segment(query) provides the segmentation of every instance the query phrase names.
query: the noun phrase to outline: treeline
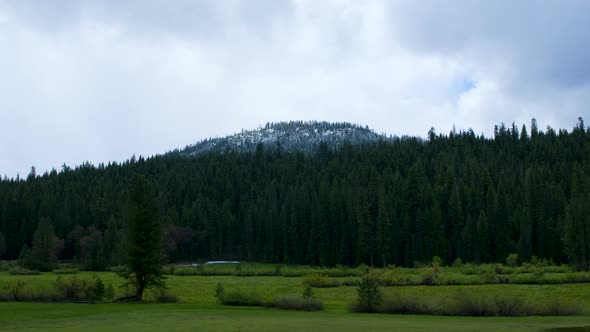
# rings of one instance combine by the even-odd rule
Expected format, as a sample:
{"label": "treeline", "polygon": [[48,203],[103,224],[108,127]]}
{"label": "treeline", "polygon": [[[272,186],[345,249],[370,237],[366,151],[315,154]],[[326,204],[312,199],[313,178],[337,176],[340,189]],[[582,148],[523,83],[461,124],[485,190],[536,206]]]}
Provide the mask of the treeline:
{"label": "treeline", "polygon": [[410,265],[439,256],[448,264],[456,259],[479,263],[502,261],[512,252],[525,262],[534,256],[587,269],[590,264],[590,131],[580,118],[572,131],[548,129],[541,131],[533,119],[530,128],[500,125],[495,127],[493,139],[488,139],[468,131],[437,134],[431,129],[426,140],[406,137],[359,145],[346,144],[335,149],[323,144],[312,154],[259,147],[253,153],[212,153],[191,157],[176,153],[150,158],[133,158],[123,163],[93,166],[88,163],[73,169],[67,167],[38,176],[33,169],[26,179],[6,179],[0,182],[0,255],[6,259],[23,259],[33,268],[45,269],[57,259],[74,260],[90,270],[120,264],[124,256],[129,182],[134,174],[144,174],[157,188],[160,214],[163,225],[163,249],[167,261],[192,261],[200,259],[230,259],[324,265]]}

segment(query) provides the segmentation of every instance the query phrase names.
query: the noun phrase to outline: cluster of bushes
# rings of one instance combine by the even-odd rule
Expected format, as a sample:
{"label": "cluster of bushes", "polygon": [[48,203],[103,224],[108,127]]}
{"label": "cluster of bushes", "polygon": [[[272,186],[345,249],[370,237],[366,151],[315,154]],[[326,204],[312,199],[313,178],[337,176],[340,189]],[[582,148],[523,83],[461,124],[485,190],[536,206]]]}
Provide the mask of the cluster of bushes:
{"label": "cluster of bushes", "polygon": [[580,303],[568,302],[556,300],[549,302],[530,302],[520,297],[489,294],[479,294],[461,289],[451,297],[437,298],[425,298],[413,296],[405,296],[398,293],[384,297],[380,289],[380,283],[374,273],[368,271],[362,278],[357,289],[357,301],[350,306],[352,312],[374,312],[394,314],[418,314],[460,316],[515,316],[544,315],[555,316],[578,315],[584,310]]}
{"label": "cluster of bushes", "polygon": [[77,274],[79,273],[79,269],[75,268],[58,268],[60,269],[55,269],[51,272],[54,274]]}
{"label": "cluster of bushes", "polygon": [[319,311],[324,309],[324,304],[313,296],[313,292],[310,287],[306,288],[302,296],[289,295],[276,297],[270,300],[253,291],[233,290],[226,291],[222,285],[218,283],[215,296],[218,302],[224,305],[235,306],[254,306],[274,308],[288,310]]}
{"label": "cluster of bushes", "polygon": [[393,314],[415,314],[457,316],[471,316],[475,317],[486,316],[499,316],[503,317],[536,315],[541,316],[563,316],[580,315],[583,311],[583,307],[580,303],[560,301],[540,302],[531,302],[515,296],[491,295],[477,294],[465,291],[458,291],[455,295],[448,298],[427,299],[414,296],[403,295],[396,293],[383,298],[376,306],[369,308],[357,302],[350,307],[353,312],[375,312]]}
{"label": "cluster of bushes", "polygon": [[307,266],[293,267],[283,267],[279,265],[272,267],[264,267],[250,266],[246,264],[236,264],[233,270],[225,268],[212,268],[205,265],[200,265],[193,267],[181,267],[169,266],[164,269],[164,273],[168,275],[185,276],[233,276],[244,277],[267,276],[298,277],[303,277],[309,275],[320,274],[331,278],[348,277],[359,277],[362,273],[357,269],[342,266],[338,266],[333,268],[320,268]]}
{"label": "cluster of bushes", "polygon": [[32,270],[24,268],[19,266],[14,266],[16,267],[11,267],[8,271],[10,275],[39,275],[42,273],[38,270]]}
{"label": "cluster of bushes", "polygon": [[74,276],[65,278],[60,275],[56,280],[53,287],[35,288],[27,287],[24,281],[18,281],[4,285],[0,289],[0,301],[14,301],[37,302],[94,302],[109,301],[113,299],[116,294],[112,285],[105,286],[102,280],[98,276],[94,276],[91,280],[81,280]]}
{"label": "cluster of bushes", "polygon": [[326,275],[320,274],[313,274],[309,275],[303,276],[302,280],[304,285],[312,287],[321,288],[336,287],[340,287],[341,285],[340,281]]}

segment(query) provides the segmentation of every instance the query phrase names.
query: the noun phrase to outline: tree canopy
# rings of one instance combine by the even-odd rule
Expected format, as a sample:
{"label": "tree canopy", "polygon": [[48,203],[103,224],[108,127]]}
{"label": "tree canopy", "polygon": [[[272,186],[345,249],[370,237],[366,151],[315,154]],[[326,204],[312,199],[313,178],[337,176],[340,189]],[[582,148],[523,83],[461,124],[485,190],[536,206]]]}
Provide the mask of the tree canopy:
{"label": "tree canopy", "polygon": [[[414,137],[399,137],[360,144],[344,144],[337,147],[320,145],[312,154],[259,146],[255,151],[242,153],[227,151],[189,156],[173,153],[147,158],[133,158],[125,162],[93,165],[87,163],[75,168],[64,167],[59,171],[0,181],[0,233],[4,234],[6,245],[5,259],[16,259],[21,249],[34,243],[34,234],[43,218],[52,219],[55,235],[65,243],[57,259],[78,259],[95,269],[123,263],[131,229],[128,194],[133,175],[140,174],[154,185],[154,192],[142,203],[149,215],[160,215],[162,231],[161,248],[166,261],[192,261],[202,259],[229,259],[323,265],[392,264],[407,266],[439,256],[443,261],[504,262],[509,253],[519,253],[520,259],[543,258],[588,269],[590,243],[588,209],[590,205],[590,130],[580,118],[573,130],[540,129],[534,121],[529,134],[527,127],[497,125],[492,139],[467,131],[438,134],[431,129],[426,140]],[[105,261],[92,263],[99,256]]]}

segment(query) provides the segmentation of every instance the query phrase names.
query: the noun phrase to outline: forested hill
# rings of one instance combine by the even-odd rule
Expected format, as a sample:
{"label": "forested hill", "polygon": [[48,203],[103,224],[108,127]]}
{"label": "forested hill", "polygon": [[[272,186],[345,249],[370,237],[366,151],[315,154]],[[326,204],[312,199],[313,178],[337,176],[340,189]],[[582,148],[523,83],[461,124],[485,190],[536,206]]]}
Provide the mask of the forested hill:
{"label": "forested hill", "polygon": [[388,140],[385,136],[377,134],[368,128],[348,123],[342,123],[290,121],[291,122],[268,123],[264,127],[253,130],[246,130],[227,137],[208,139],[187,147],[179,153],[193,155],[208,152],[223,152],[227,151],[254,152],[258,145],[268,148],[281,149],[287,151],[302,151],[307,153],[315,151],[322,142],[332,147],[337,147],[347,142],[354,144],[373,142],[380,140]]}
{"label": "forested hill", "polygon": [[144,174],[157,189],[161,218],[164,228],[163,243],[167,261],[193,261],[199,259],[232,259],[328,265],[340,264],[409,265],[439,256],[449,263],[459,257],[464,261],[482,262],[503,261],[509,253],[517,253],[523,261],[535,256],[587,268],[590,257],[590,131],[580,118],[572,130],[538,129],[535,120],[530,127],[497,126],[491,139],[475,135],[472,131],[437,134],[432,129],[426,139],[406,137],[335,145],[320,143],[312,154],[261,145],[252,152],[234,151],[199,153],[191,157],[181,153],[172,153],[147,159],[133,159],[120,164],[92,166],[88,164],[39,176],[32,172],[27,179],[0,181],[0,252],[5,259],[41,257],[45,259],[75,259],[87,268],[98,269],[119,263],[124,254],[128,183],[134,174]]}

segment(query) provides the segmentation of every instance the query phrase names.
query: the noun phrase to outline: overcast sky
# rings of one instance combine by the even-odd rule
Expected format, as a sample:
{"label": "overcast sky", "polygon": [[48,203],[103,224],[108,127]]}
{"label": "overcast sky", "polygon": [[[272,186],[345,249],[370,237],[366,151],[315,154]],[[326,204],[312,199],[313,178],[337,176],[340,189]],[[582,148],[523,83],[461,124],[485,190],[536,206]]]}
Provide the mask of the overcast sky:
{"label": "overcast sky", "polygon": [[34,164],[39,173],[66,164],[74,166],[88,160],[93,163],[125,160],[134,154],[147,156],[182,147],[211,136],[222,136],[270,122],[293,120],[347,121],[370,126],[381,134],[425,136],[431,126],[439,132],[447,132],[454,126],[489,135],[499,122],[523,124],[536,117],[540,127],[572,128],[579,116],[590,117],[590,0],[515,1],[511,0],[398,1],[360,0],[341,1],[215,0],[128,0],[124,1],[54,0],[48,1],[0,0],[0,174],[25,176]]}

